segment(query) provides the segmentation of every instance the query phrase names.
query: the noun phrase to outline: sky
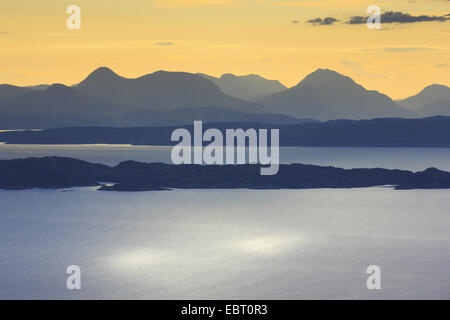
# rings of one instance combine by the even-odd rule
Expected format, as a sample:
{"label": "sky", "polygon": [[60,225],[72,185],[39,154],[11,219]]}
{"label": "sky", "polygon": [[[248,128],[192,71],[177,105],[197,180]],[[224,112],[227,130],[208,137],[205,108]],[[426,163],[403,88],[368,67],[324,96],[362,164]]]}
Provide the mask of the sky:
{"label": "sky", "polygon": [[[232,0],[0,0],[0,82],[21,85],[32,85],[44,83],[62,83],[69,85],[80,82],[97,67],[106,66],[125,77],[135,77],[161,70],[206,73],[217,77],[226,72],[238,75],[258,74],[266,78],[279,80],[288,87],[295,85],[317,68],[328,68],[351,77],[366,88],[379,91],[397,99],[415,94],[429,84],[438,83],[450,86],[450,21],[422,21],[405,23],[407,16],[403,16],[395,23],[381,22],[381,30],[369,30],[365,24],[348,24],[351,16],[367,16],[366,10],[369,5],[379,5],[382,13],[394,11],[413,16],[441,17],[450,13],[450,0]],[[65,11],[69,5],[78,5],[81,10],[81,30],[69,30],[65,24],[69,16]],[[339,21],[329,24],[312,23],[307,21],[331,16]]]}

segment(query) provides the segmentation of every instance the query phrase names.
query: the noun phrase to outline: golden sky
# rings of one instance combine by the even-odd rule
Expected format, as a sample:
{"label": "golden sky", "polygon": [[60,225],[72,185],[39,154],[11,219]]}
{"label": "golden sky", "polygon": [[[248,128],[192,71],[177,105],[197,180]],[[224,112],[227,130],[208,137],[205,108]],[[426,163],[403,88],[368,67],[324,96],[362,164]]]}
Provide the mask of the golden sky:
{"label": "golden sky", "polygon": [[[329,68],[349,76],[367,88],[385,93],[396,99],[414,94],[433,82],[450,85],[450,22],[419,22],[403,24],[382,24],[382,30],[369,30],[365,24],[351,25],[344,23],[352,16],[365,16],[368,5],[378,5],[382,11],[399,11],[413,15],[444,15],[450,13],[450,1],[444,0],[206,0],[0,0],[0,83],[23,85],[60,82],[69,85],[80,81],[98,66],[108,66],[122,76],[134,77],[160,70],[195,72],[201,72],[217,76],[227,72],[239,75],[255,73],[270,79],[277,79],[287,86],[295,85],[306,75],[318,68]],[[81,30],[69,30],[66,26],[67,15],[66,8],[73,3],[81,8]],[[312,25],[306,20],[335,16],[339,21],[331,25]]]}

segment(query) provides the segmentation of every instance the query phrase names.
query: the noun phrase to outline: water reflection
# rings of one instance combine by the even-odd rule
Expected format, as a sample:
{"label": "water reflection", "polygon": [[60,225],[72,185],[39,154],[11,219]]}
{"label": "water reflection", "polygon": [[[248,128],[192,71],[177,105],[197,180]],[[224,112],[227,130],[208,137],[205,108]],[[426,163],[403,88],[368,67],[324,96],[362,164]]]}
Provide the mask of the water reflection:
{"label": "water reflection", "polygon": [[288,250],[298,244],[303,237],[297,236],[267,236],[265,237],[258,237],[238,242],[237,247],[242,251],[246,253],[261,255],[271,255],[280,253]]}
{"label": "water reflection", "polygon": [[115,268],[134,268],[138,269],[153,265],[161,264],[167,262],[168,258],[167,253],[163,251],[150,248],[143,248],[139,249],[133,249],[125,251],[112,255],[110,264]]}

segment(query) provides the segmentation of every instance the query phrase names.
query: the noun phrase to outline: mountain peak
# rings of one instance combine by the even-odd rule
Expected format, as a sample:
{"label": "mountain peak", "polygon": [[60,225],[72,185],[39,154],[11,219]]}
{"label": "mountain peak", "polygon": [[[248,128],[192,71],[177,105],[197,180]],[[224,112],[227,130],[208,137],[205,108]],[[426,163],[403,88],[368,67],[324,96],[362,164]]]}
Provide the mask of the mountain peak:
{"label": "mountain peak", "polygon": [[440,84],[432,84],[425,87],[425,88],[415,95],[399,101],[398,102],[401,106],[417,111],[425,115],[433,115],[437,114],[444,115],[448,115],[450,111],[449,112],[450,100],[450,88],[444,85]]}
{"label": "mountain peak", "polygon": [[109,81],[122,78],[113,71],[107,67],[99,67],[91,73],[89,74],[87,78],[82,81],[79,85],[82,85],[88,82],[96,82],[94,83],[103,82],[109,82]]}
{"label": "mountain peak", "polygon": [[90,75],[101,76],[118,76],[114,71],[107,67],[103,67],[105,66],[101,67],[100,67],[93,71]]}
{"label": "mountain peak", "polygon": [[231,73],[225,73],[227,74],[222,74],[220,78],[221,79],[236,79],[239,77]]}
{"label": "mountain peak", "polygon": [[441,84],[432,84],[427,86],[420,92],[424,92],[429,91],[435,93],[433,92],[440,91],[446,91],[450,89],[449,87]]}
{"label": "mountain peak", "polygon": [[381,117],[401,117],[409,115],[408,111],[398,106],[388,97],[378,92],[367,90],[349,77],[332,70],[320,68],[306,76],[299,84],[289,89],[282,92],[264,97],[260,101],[273,110],[279,113],[288,114],[292,116],[301,118],[305,117],[323,120],[338,119],[367,119]]}
{"label": "mountain peak", "polygon": [[306,85],[311,86],[326,86],[330,85],[333,86],[337,83],[351,85],[357,85],[354,80],[347,76],[341,74],[333,70],[320,68],[315,71],[307,75],[297,86],[302,86]]}
{"label": "mountain peak", "polygon": [[307,79],[317,79],[322,81],[331,80],[345,79],[349,79],[351,80],[352,79],[339,73],[333,70],[325,68],[326,69],[319,68],[305,77],[305,81]]}
{"label": "mountain peak", "polygon": [[51,85],[46,89],[44,91],[52,93],[64,92],[71,89],[67,86],[63,84],[57,83],[55,83]]}

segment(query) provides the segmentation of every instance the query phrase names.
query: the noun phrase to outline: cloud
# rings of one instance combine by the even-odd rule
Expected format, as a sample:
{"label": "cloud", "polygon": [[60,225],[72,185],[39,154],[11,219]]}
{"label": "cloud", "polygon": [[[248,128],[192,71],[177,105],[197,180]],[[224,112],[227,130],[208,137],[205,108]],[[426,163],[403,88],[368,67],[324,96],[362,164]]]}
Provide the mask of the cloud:
{"label": "cloud", "polygon": [[[448,15],[440,16],[426,16],[428,15],[412,16],[407,13],[389,11],[381,14],[381,23],[412,23],[416,22],[437,21],[443,22],[450,19],[446,17]],[[346,22],[349,24],[365,24],[368,17],[358,16],[353,16]]]}
{"label": "cloud", "polygon": [[445,63],[441,63],[443,64],[438,64],[434,65],[434,67],[439,68],[445,67],[449,64]]}
{"label": "cloud", "polygon": [[402,52],[419,51],[434,51],[438,50],[437,48],[427,47],[388,47],[381,49],[386,52]]}
{"label": "cloud", "polygon": [[316,25],[330,25],[338,21],[340,21],[335,18],[331,17],[327,17],[323,19],[322,18],[318,18],[309,20],[306,22]]}
{"label": "cloud", "polygon": [[297,20],[293,20],[292,22],[293,24],[297,24],[300,22]]}
{"label": "cloud", "polygon": [[346,60],[342,60],[341,62],[340,60],[340,64],[346,67],[360,67],[360,66],[359,62]]}
{"label": "cloud", "polygon": [[13,32],[7,31],[0,31],[0,35],[12,34],[11,33]]}
{"label": "cloud", "polygon": [[158,42],[154,43],[154,45],[161,46],[171,46],[175,45],[175,43],[168,41],[164,41],[166,42]]}
{"label": "cloud", "polygon": [[436,51],[441,50],[440,48],[432,47],[408,47],[404,46],[406,47],[383,47],[365,48],[361,48],[357,50],[368,51],[374,51],[393,52],[406,52],[425,51]]}

